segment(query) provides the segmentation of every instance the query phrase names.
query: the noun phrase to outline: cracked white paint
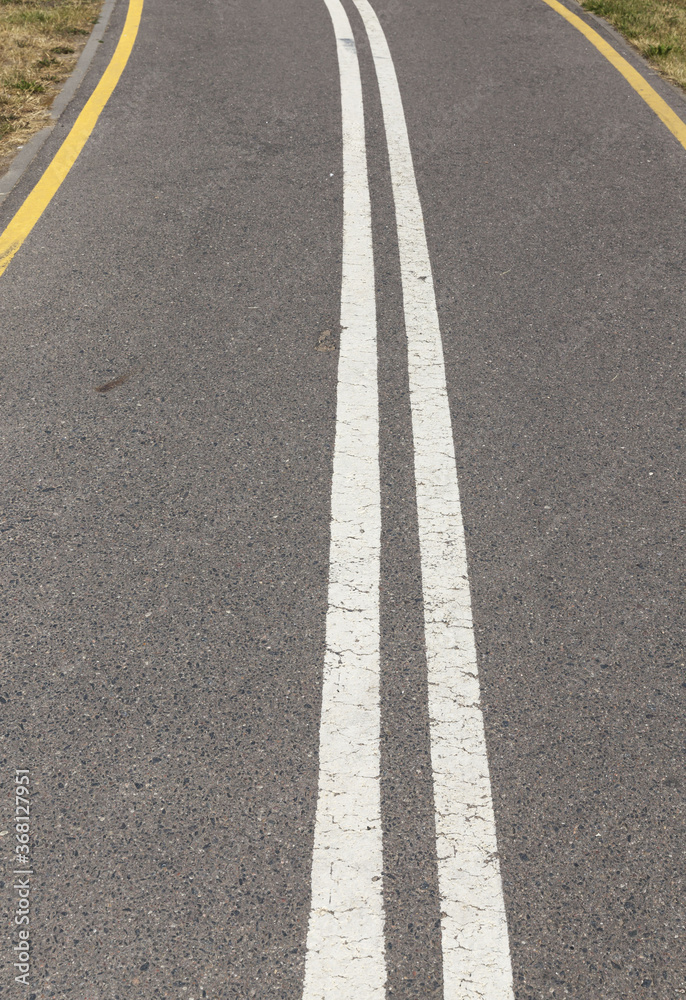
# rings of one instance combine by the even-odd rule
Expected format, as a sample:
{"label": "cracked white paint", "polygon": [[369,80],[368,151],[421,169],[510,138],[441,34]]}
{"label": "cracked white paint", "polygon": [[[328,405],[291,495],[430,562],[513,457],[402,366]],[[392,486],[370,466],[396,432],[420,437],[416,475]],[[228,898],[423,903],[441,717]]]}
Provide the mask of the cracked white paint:
{"label": "cracked white paint", "polygon": [[404,113],[395,70],[384,32],[368,0],[354,0],[369,38],[380,91],[389,156],[396,215],[407,337],[428,671],[432,761],[434,780],[439,886],[441,896],[444,1000],[513,1000],[512,977],[507,928],[499,865],[473,631],[465,544],[442,347],[431,268]]}
{"label": "cracked white paint", "polygon": [[385,976],[379,769],[379,621],[380,509],[375,285],[362,94],[358,61],[350,23],[339,0],[325,0],[334,26],[341,81],[344,207],[340,345],[336,434],[333,468],[330,559],[325,665],[320,733],[319,782],[312,869],[312,898],[305,965],[304,1000],[385,1000]]}

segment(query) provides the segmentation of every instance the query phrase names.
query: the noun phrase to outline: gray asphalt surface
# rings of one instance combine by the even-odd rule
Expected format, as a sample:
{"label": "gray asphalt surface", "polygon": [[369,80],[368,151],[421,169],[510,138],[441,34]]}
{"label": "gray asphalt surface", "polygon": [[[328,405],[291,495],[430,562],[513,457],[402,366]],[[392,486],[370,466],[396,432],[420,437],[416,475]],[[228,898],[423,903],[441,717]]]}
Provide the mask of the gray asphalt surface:
{"label": "gray asphalt surface", "polygon": [[[328,538],[337,354],[315,349],[322,330],[338,330],[342,211],[339,78],[331,23],[321,0],[220,0],[201,4],[148,0],[129,65],[73,170],[0,282],[1,573],[3,828],[12,831],[14,768],[31,768],[33,860],[31,987],[13,982],[12,928],[5,931],[0,995],[81,1000],[299,998],[308,914],[328,572]],[[539,0],[466,4],[375,0],[399,75],[436,280],[470,564],[478,655],[517,1000],[673,998],[686,988],[685,831],[686,672],[684,668],[682,431],[686,246],[686,153],[634,91],[579,33]],[[389,174],[375,77],[360,20],[346,0],[358,45],[366,103],[379,310],[382,490],[382,789],[389,996],[440,999],[442,982],[421,595],[402,305]],[[126,12],[120,1],[85,84],[0,214],[3,228],[44,169],[111,56]],[[686,121],[686,100],[657,78],[607,29],[601,29]],[[7,929],[14,909],[9,845],[2,880]]]}

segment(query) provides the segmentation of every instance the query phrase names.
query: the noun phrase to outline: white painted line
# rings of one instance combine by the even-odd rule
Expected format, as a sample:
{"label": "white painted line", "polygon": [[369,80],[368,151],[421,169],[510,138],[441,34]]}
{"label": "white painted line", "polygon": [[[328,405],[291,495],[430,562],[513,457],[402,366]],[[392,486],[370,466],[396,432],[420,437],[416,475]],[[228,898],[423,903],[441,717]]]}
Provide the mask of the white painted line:
{"label": "white painted line", "polygon": [[429,689],[429,705],[437,839],[439,889],[441,896],[444,1000],[510,1000],[513,996],[511,965],[484,732],[472,618],[466,554],[442,346],[430,260],[403,107],[394,66],[383,30],[368,0],[353,0],[363,19],[370,44],[380,91],[389,155],[397,225],[408,350]]}
{"label": "white painted line", "polygon": [[343,149],[343,241],[340,344],[336,434],[333,467],[329,585],[319,763],[319,785],[312,870],[312,896],[305,969],[304,1000],[385,1000],[384,920],[382,896],[382,854],[379,771],[380,706],[379,701],[379,626],[380,506],[375,285],[362,92],[357,55],[350,24],[339,0],[325,0],[335,30],[341,86]]}

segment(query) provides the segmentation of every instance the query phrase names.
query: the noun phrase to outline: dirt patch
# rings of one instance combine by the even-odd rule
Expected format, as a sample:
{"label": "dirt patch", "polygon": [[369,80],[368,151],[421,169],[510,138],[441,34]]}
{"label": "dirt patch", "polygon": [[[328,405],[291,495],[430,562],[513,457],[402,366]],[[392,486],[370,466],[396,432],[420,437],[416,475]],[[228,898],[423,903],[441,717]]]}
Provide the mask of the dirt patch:
{"label": "dirt patch", "polygon": [[0,0],[0,176],[5,173],[16,151],[36,132],[50,121],[49,108],[62,85],[71,73],[99,15],[104,0]]}

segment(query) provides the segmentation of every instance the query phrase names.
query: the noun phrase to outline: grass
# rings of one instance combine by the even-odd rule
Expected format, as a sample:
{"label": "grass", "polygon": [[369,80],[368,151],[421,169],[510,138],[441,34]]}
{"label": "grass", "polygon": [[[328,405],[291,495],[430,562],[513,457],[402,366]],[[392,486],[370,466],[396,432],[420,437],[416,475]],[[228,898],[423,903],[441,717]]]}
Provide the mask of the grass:
{"label": "grass", "polygon": [[583,8],[603,18],[620,31],[649,63],[669,80],[686,89],[686,0],[580,0]]}
{"label": "grass", "polygon": [[0,0],[0,175],[7,169],[15,151],[50,120],[49,107],[64,82],[71,73],[100,12],[103,0]]}

